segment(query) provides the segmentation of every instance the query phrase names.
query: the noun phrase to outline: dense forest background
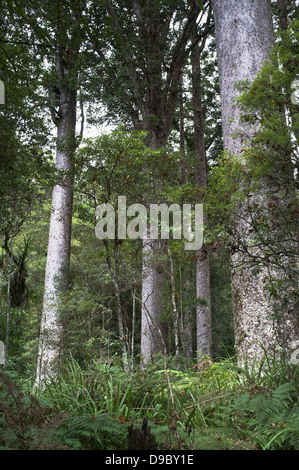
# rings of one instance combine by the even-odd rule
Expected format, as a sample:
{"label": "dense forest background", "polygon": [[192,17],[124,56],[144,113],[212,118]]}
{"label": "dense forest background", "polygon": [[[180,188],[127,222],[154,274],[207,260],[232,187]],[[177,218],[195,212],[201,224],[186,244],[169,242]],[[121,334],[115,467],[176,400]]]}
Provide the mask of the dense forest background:
{"label": "dense forest background", "polygon": [[[222,1],[124,0],[99,0],[1,1],[0,46],[0,192],[0,449],[184,449],[291,450],[299,448],[298,381],[298,176],[299,96],[298,2],[294,0],[260,1]],[[119,196],[126,197],[127,205],[174,204],[203,204],[203,246],[196,250],[185,250],[186,239],[176,239],[171,228],[169,238],[150,241],[138,236],[141,220],[135,222],[136,239],[119,236],[101,239],[96,236],[97,206],[108,203],[120,215]]]}

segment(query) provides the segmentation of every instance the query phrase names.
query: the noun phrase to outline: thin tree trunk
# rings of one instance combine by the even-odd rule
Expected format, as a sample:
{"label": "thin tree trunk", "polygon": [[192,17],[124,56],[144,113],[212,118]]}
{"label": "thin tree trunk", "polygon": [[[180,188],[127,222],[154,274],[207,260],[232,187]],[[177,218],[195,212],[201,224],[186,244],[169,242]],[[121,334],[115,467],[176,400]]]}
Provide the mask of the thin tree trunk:
{"label": "thin tree trunk", "polygon": [[180,331],[180,321],[179,312],[177,306],[176,297],[175,282],[174,269],[173,258],[171,253],[169,249],[168,251],[168,255],[170,263],[170,272],[171,294],[172,305],[173,319],[174,328],[175,350],[175,354],[177,358],[177,363],[179,367],[180,343],[179,345]]}
{"label": "thin tree trunk", "polygon": [[[287,6],[286,0],[277,0],[278,8],[279,22],[282,32],[286,31],[289,25],[288,7]],[[293,132],[297,141],[298,146],[299,144],[299,134],[298,125],[296,125],[298,121],[298,114],[297,110],[298,108],[296,104],[290,103],[288,106],[290,117],[293,127]],[[285,113],[285,109],[283,106],[282,113],[282,117],[284,123],[286,119]],[[283,42],[283,37],[282,40]]]}
{"label": "thin tree trunk", "polygon": [[109,268],[110,274],[114,288],[114,292],[116,303],[118,325],[119,339],[121,343],[122,357],[125,372],[129,370],[128,357],[127,337],[125,332],[123,315],[121,301],[119,281],[118,268],[117,249],[114,243],[114,267],[113,269],[111,258],[109,253],[109,249],[107,240],[104,240],[104,244],[106,249],[106,255],[107,263]]}
{"label": "thin tree trunk", "polygon": [[186,184],[186,175],[185,154],[185,135],[184,137],[185,129],[184,109],[183,92],[182,75],[181,73],[180,92],[179,96],[180,112],[180,124],[179,128],[180,138],[180,153],[181,175],[181,183],[182,185]]}
{"label": "thin tree trunk", "polygon": [[[197,252],[196,263],[196,294],[197,298],[196,307],[197,333],[197,353],[199,361],[204,356],[208,355],[211,356],[212,350],[212,332],[211,309],[210,277],[209,254],[204,246]],[[196,153],[195,182],[198,192],[196,203],[201,203],[207,186],[207,180],[206,157],[204,127],[205,115],[205,111],[202,105],[201,76],[201,52],[204,46],[204,42],[201,46],[196,46],[193,51],[192,56],[193,107],[194,121],[194,149]],[[207,225],[207,218],[204,210],[204,225]]]}
{"label": "thin tree trunk", "polygon": [[[182,351],[184,356],[190,358],[192,357],[193,353],[192,325],[190,317],[190,308],[186,307],[183,311],[183,295],[184,293],[187,298],[189,293],[190,287],[190,279],[188,276],[185,280],[185,288],[183,293],[182,284],[182,271],[180,266],[180,326],[180,335]],[[186,184],[187,180],[185,157],[185,119],[183,89],[183,72],[180,79],[180,93],[179,97],[180,113],[180,124],[179,128],[180,140],[180,152],[181,158],[180,162],[181,178],[181,183],[182,185]],[[184,204],[184,199],[183,197],[181,203]]]}
{"label": "thin tree trunk", "polygon": [[131,347],[131,370],[132,374],[134,370],[134,355],[135,337],[135,333],[136,313],[136,291],[134,286],[132,293],[132,328]]}
{"label": "thin tree trunk", "polygon": [[278,7],[279,21],[280,27],[282,31],[283,31],[287,30],[289,22],[288,15],[288,9],[286,4],[286,0],[277,0]]}
{"label": "thin tree trunk", "polygon": [[193,295],[192,288],[193,282],[192,284],[193,277],[191,272],[187,273],[184,284],[184,289],[182,289],[182,273],[180,268],[180,286],[181,308],[181,343],[183,351],[184,356],[190,359],[193,357],[193,335],[192,312],[191,303],[187,303],[183,310],[183,298],[189,299],[190,295]]}
{"label": "thin tree trunk", "polygon": [[13,261],[13,235],[11,235],[10,246],[10,261],[8,277],[7,292],[7,301],[6,322],[6,331],[5,340],[4,361],[4,370],[6,367],[9,354],[9,340],[10,324],[11,302],[11,280]]}

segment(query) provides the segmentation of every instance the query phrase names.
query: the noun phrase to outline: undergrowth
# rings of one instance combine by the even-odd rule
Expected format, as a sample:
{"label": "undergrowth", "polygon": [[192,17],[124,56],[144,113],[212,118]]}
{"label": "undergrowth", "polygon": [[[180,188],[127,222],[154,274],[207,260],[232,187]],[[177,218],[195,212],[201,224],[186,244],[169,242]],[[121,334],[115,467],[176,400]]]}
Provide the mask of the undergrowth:
{"label": "undergrowth", "polygon": [[[172,358],[162,358],[145,370],[137,370],[130,375],[124,372],[119,365],[103,363],[93,360],[83,368],[71,357],[57,378],[41,389],[37,389],[29,382],[21,378],[12,378],[10,373],[0,374],[0,449],[119,449],[128,449],[128,443],[134,436],[134,430],[138,430],[138,445],[144,448],[149,445],[158,449],[249,450],[299,450],[298,373],[298,367],[265,355],[263,363],[241,367],[232,360],[213,362],[205,357],[199,367],[192,364],[181,371],[172,366]],[[150,445],[145,442],[147,437],[141,433],[145,420],[151,437]]]}

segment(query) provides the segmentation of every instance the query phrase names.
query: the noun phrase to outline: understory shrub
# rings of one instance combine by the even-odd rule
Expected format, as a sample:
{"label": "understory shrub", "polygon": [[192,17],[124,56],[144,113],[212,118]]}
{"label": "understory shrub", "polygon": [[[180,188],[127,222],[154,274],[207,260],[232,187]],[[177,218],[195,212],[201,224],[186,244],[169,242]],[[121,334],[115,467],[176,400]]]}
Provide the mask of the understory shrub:
{"label": "understory shrub", "polygon": [[34,449],[38,448],[107,449],[127,449],[129,436],[133,429],[140,435],[146,420],[152,445],[159,449],[204,449],[208,450],[233,449],[284,450],[299,449],[298,366],[290,365],[275,358],[266,357],[261,365],[240,367],[233,359],[214,362],[205,357],[200,364],[190,364],[184,369],[170,368],[173,358],[162,358],[144,370],[137,370],[131,374],[125,373],[119,365],[101,363],[93,359],[84,370],[72,357],[56,380],[39,390],[33,388],[28,392],[21,381],[17,384],[4,374],[0,375],[0,448]]}

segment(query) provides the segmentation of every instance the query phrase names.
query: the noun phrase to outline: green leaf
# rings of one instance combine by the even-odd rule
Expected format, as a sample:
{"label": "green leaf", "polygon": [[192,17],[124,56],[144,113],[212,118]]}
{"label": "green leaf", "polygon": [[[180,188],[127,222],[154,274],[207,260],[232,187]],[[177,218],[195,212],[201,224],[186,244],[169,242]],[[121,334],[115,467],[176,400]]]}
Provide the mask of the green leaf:
{"label": "green leaf", "polygon": [[[199,0],[195,0],[195,3],[200,7],[203,12],[205,11],[205,9],[203,3]],[[188,0],[188,4],[191,5],[193,2],[190,0]]]}
{"label": "green leaf", "polygon": [[196,1],[198,2],[196,2],[198,6],[200,6],[201,9],[204,13],[205,9],[202,2],[198,0]]}

